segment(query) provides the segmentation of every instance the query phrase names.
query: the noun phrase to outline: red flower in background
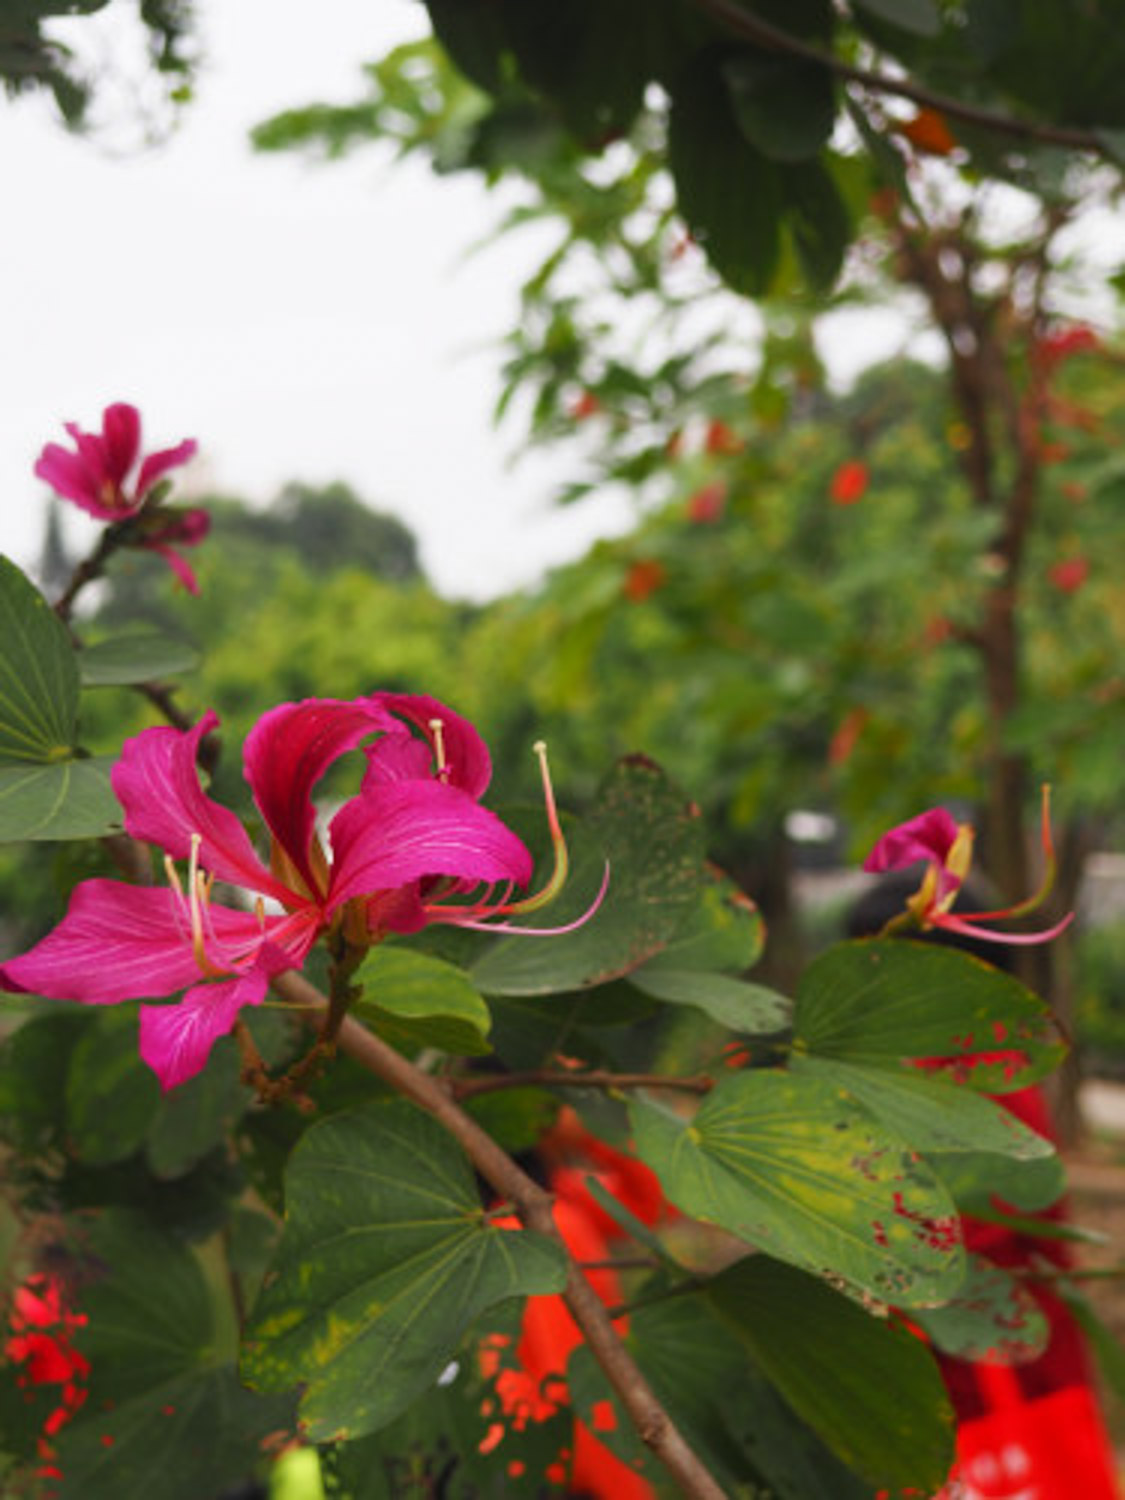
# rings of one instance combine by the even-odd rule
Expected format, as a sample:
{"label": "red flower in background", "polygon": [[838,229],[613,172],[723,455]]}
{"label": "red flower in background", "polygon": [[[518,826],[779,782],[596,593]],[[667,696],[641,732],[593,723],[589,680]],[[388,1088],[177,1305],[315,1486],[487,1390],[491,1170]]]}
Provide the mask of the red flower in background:
{"label": "red flower in background", "polygon": [[139,517],[143,521],[143,535],[136,545],[158,552],[192,593],[198,590],[191,567],[170,547],[174,541],[185,547],[200,543],[209,531],[210,516],[202,509],[165,513],[149,506],[156,486],[173,469],[189,462],[198,449],[192,438],[141,458],[141,418],[135,406],[118,402],[104,408],[100,434],[85,433],[76,423],[63,424],[74,445],[73,450],[51,442],[44,446],[33,471],[59,495],[108,525]]}
{"label": "red flower in background", "polygon": [[39,1457],[45,1462],[39,1477],[60,1478],[59,1471],[52,1466],[54,1452],[50,1440],[71,1420],[87,1399],[85,1383],[91,1370],[88,1359],[72,1345],[75,1332],[86,1324],[88,1318],[69,1307],[60,1278],[40,1273],[29,1277],[14,1293],[9,1319],[10,1334],[4,1347],[5,1357],[19,1370],[15,1383],[30,1394],[30,1387],[58,1386],[58,1404],[51,1409],[43,1424],[38,1445]]}
{"label": "red flower in background", "polygon": [[869,487],[870,475],[867,465],[860,460],[849,460],[840,465],[833,475],[830,486],[830,497],[833,503],[842,506],[854,504],[864,496]]}
{"label": "red flower in background", "polygon": [[707,428],[704,443],[704,449],[710,455],[732,455],[742,452],[746,444],[729,425],[718,419],[712,419]]}
{"label": "red flower in background", "polygon": [[667,573],[663,564],[654,559],[642,559],[633,562],[629,567],[624,582],[623,591],[627,599],[635,603],[643,602],[665,585]]}
{"label": "red flower in background", "polygon": [[689,499],[687,506],[688,519],[694,524],[712,524],[720,519],[726,506],[727,494],[727,485],[721,481],[714,481],[695,492]]}
{"label": "red flower in background", "polygon": [[938,156],[948,156],[956,149],[957,143],[950,130],[944,116],[933,109],[923,108],[918,111],[911,120],[895,124],[894,133],[908,141],[921,153]]}
{"label": "red flower in background", "polygon": [[572,400],[569,409],[569,414],[573,420],[580,421],[588,419],[598,414],[602,409],[602,403],[594,393],[588,390],[584,390]]}
{"label": "red flower in background", "polygon": [[1084,325],[1072,325],[1054,329],[1040,339],[1035,349],[1035,356],[1041,367],[1049,370],[1063,361],[1076,355],[1096,351],[1100,346],[1100,340],[1092,329]]}
{"label": "red flower in background", "polygon": [[1073,594],[1084,585],[1089,575],[1089,561],[1083,556],[1076,556],[1053,563],[1048,570],[1048,579],[1056,589],[1065,594]]}

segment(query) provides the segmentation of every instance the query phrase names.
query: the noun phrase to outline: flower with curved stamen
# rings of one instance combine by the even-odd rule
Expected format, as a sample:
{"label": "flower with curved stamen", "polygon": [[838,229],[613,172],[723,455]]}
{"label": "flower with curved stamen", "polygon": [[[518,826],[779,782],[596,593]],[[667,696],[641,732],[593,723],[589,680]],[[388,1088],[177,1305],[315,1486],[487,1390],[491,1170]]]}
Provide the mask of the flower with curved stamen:
{"label": "flower with curved stamen", "polygon": [[[434,921],[470,925],[532,909],[542,901],[471,900],[473,890],[526,887],[532,872],[531,856],[519,838],[479,802],[492,774],[487,749],[472,725],[432,698],[378,693],[351,701],[317,699],[281,705],[260,718],[244,744],[244,772],[271,839],[268,863],[260,859],[238,817],[204,793],[195,763],[200,739],[219,722],[210,712],[190,731],[156,727],[127,742],[112,775],[128,834],[165,850],[169,887],[136,887],[101,878],[78,885],[62,922],[29,952],[0,966],[0,986],[96,1005],[186,992],[176,1005],[141,1005],[140,1052],[168,1089],[201,1071],[215,1039],[231,1030],[243,1006],[260,1004],[274,975],[302,965],[312,945],[324,934],[342,935],[353,948],[376,942],[389,933],[410,933]],[[311,797],[316,786],[339,757],[358,748],[367,760],[360,790],[334,814],[322,841]],[[211,899],[215,880],[241,889],[252,912]],[[548,789],[548,811],[553,835],[561,833]],[[267,915],[263,898],[281,909]]]}
{"label": "flower with curved stamen", "polygon": [[160,554],[191,593],[198,591],[193,571],[172,545],[191,546],[200,543],[209,531],[210,517],[201,507],[171,512],[151,503],[156,487],[171,470],[189,462],[198,449],[192,438],[141,458],[141,418],[136,407],[120,401],[104,408],[101,433],[86,433],[75,423],[63,424],[72,441],[73,450],[52,442],[45,445],[34,467],[35,474],[57,493],[102,522],[113,524],[136,519],[141,530],[134,544]]}
{"label": "flower with curved stamen", "polygon": [[[1060,934],[1073,921],[1073,911],[1048,930],[1029,934],[1001,933],[980,925],[984,922],[1022,916],[1037,909],[1049,893],[1055,874],[1055,858],[1050,833],[1048,788],[1043,787],[1041,839],[1046,873],[1039,889],[1028,899],[1004,909],[961,915],[952,910],[971,867],[974,831],[970,824],[958,824],[944,808],[934,808],[890,830],[876,844],[862,866],[870,874],[905,869],[924,860],[926,867],[919,890],[907,900],[907,915],[920,929],[940,928],[980,940],[1021,945],[1047,942]],[[903,919],[895,918],[890,926],[897,926]]]}

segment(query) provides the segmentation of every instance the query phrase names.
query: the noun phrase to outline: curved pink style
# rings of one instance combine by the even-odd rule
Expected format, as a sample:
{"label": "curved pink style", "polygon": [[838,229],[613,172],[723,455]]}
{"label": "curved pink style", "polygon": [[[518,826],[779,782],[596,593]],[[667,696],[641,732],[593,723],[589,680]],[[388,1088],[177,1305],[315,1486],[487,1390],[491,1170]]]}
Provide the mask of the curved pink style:
{"label": "curved pink style", "polygon": [[[141,418],[136,407],[120,401],[104,408],[101,433],[86,433],[75,423],[63,424],[73,443],[73,449],[52,442],[45,445],[33,469],[54,491],[100,521],[113,524],[137,515],[156,484],[173,469],[189,462],[198,449],[192,438],[141,458]],[[137,545],[159,553],[191,592],[198,592],[194,572],[172,545],[189,546],[200,543],[209,529],[210,516],[199,508],[154,518]],[[127,483],[135,468],[138,472],[130,489]]]}
{"label": "curved pink style", "polygon": [[[29,952],[0,966],[0,986],[95,1005],[185,993],[175,1006],[141,1005],[141,1054],[167,1090],[201,1070],[216,1039],[230,1031],[242,1007],[261,1003],[272,976],[301,966],[316,938],[342,920],[374,942],[387,933],[412,932],[432,921],[471,922],[509,909],[502,903],[443,904],[442,895],[528,883],[533,863],[522,841],[476,800],[488,780],[488,753],[473,726],[431,698],[377,694],[351,701],[317,699],[282,705],[263,716],[245,741],[244,772],[271,839],[268,866],[259,856],[239,818],[204,792],[197,771],[198,742],[219,720],[209,713],[190,732],[154,727],[127,742],[112,777],[129,835],[165,850],[171,888],[136,887],[100,878],[77,886],[63,921]],[[337,811],[323,840],[311,798],[321,778],[342,755],[361,747],[368,763],[360,790]],[[211,899],[215,879],[241,890],[254,911],[227,906]],[[187,861],[186,878],[176,872],[174,861]]]}

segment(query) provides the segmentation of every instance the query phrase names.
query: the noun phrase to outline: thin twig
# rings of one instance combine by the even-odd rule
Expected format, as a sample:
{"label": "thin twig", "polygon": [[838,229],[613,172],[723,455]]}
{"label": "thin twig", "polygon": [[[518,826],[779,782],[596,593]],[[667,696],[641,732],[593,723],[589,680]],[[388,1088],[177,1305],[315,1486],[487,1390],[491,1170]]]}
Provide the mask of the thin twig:
{"label": "thin twig", "polygon": [[530,1070],[503,1074],[470,1076],[444,1079],[444,1086],[458,1103],[484,1093],[531,1086],[600,1089],[608,1091],[645,1088],[650,1089],[664,1088],[704,1095],[714,1088],[714,1080],[708,1076],[680,1077],[635,1073],[618,1073],[606,1070],[567,1072],[555,1070]]}
{"label": "thin twig", "polygon": [[[478,1123],[460,1107],[440,1081],[429,1076],[354,1019],[347,1016],[339,1029],[339,1048],[433,1117],[458,1141],[480,1174],[503,1199],[510,1200],[524,1226],[566,1248],[553,1221],[552,1195],[528,1176]],[[723,1491],[679,1431],[619,1337],[607,1311],[567,1251],[567,1277],[563,1294],[567,1307],[646,1445],[665,1466],[689,1500],[725,1500]],[[277,993],[301,1006],[326,1008],[328,999],[298,974],[286,973],[273,981]]]}
{"label": "thin twig", "polygon": [[876,92],[906,98],[919,105],[971,125],[1024,140],[1067,147],[1108,157],[1109,153],[1096,133],[1082,128],[1038,123],[1020,119],[967,103],[909,80],[851,64],[820,48],[806,43],[744,9],[734,0],[696,0],[697,5],[737,35],[770,50],[785,52],[822,67],[840,77]]}

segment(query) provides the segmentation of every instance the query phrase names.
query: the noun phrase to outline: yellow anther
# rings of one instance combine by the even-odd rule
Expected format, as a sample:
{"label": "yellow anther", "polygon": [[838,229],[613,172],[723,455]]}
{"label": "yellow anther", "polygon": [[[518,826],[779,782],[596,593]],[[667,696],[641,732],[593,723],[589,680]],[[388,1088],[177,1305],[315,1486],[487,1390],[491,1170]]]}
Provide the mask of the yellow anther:
{"label": "yellow anther", "polygon": [[444,776],[448,768],[444,740],[444,721],[439,718],[434,718],[428,721],[428,726],[433,736],[433,741],[436,769],[439,776]]}

